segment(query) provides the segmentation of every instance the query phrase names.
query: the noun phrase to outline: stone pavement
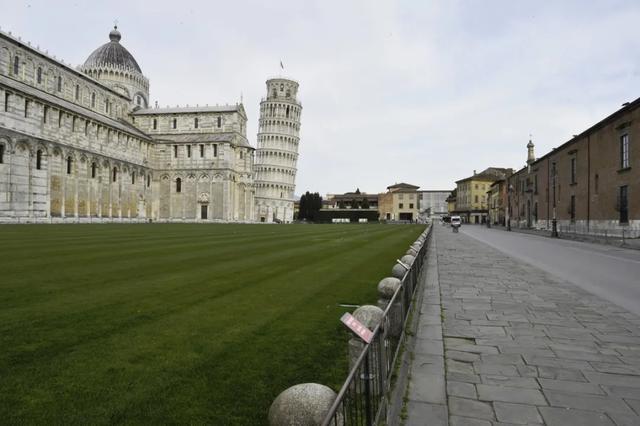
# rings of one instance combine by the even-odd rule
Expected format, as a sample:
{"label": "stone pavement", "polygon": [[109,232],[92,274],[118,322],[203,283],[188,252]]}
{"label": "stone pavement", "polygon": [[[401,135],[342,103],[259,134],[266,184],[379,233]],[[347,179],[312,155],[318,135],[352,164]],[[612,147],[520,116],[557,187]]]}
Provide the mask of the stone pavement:
{"label": "stone pavement", "polygon": [[640,425],[640,317],[558,279],[541,270],[508,256],[462,233],[453,234],[450,229],[436,226],[431,251],[428,276],[412,351],[404,425],[494,426],[503,425],[609,425],[616,426]]}

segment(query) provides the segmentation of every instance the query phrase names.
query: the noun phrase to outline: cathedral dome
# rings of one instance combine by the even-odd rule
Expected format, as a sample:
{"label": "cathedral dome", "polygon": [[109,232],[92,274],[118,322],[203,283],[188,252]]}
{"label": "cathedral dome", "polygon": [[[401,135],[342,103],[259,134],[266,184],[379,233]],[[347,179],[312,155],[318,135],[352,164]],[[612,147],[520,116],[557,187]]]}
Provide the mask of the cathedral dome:
{"label": "cathedral dome", "polygon": [[114,28],[109,34],[110,41],[96,49],[88,58],[83,65],[83,69],[114,66],[143,74],[136,60],[126,48],[120,44],[121,34],[114,25]]}

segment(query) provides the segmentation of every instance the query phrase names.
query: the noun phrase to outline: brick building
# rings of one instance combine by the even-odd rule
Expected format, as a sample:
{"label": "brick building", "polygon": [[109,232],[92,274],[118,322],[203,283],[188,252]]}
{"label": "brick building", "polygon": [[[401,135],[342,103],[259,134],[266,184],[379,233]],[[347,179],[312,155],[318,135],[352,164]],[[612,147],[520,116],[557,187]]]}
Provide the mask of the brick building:
{"label": "brick building", "polygon": [[640,97],[604,119],[537,160],[533,155],[533,143],[529,143],[528,164],[509,178],[507,196],[510,209],[511,226],[526,227],[551,230],[554,214],[559,227],[573,229],[583,232],[600,232],[605,230],[640,229]]}

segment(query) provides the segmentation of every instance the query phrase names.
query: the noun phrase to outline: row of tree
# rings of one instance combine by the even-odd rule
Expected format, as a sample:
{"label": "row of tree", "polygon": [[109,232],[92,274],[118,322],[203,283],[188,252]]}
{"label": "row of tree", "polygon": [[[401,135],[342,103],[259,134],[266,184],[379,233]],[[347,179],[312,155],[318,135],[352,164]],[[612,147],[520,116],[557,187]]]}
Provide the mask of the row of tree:
{"label": "row of tree", "polygon": [[301,220],[316,221],[318,218],[318,213],[322,206],[322,198],[317,192],[313,193],[307,192],[302,195],[299,201],[299,208],[298,219]]}

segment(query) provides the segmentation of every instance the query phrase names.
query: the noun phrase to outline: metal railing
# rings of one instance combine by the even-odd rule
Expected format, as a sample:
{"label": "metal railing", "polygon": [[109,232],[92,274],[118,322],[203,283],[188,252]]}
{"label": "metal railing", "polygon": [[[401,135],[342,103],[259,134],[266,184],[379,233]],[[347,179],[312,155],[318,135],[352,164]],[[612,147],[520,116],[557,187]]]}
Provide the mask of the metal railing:
{"label": "metal railing", "polygon": [[[363,349],[353,366],[322,424],[324,426],[369,426],[377,424],[387,411],[386,398],[391,385],[391,379],[405,334],[405,329],[414,295],[420,283],[419,279],[424,265],[429,241],[431,237],[432,227],[430,226],[426,238],[412,264],[401,281],[401,285],[394,293],[384,311],[382,321],[373,331],[373,336],[369,344],[363,344]],[[392,324],[401,325],[395,333]]]}

